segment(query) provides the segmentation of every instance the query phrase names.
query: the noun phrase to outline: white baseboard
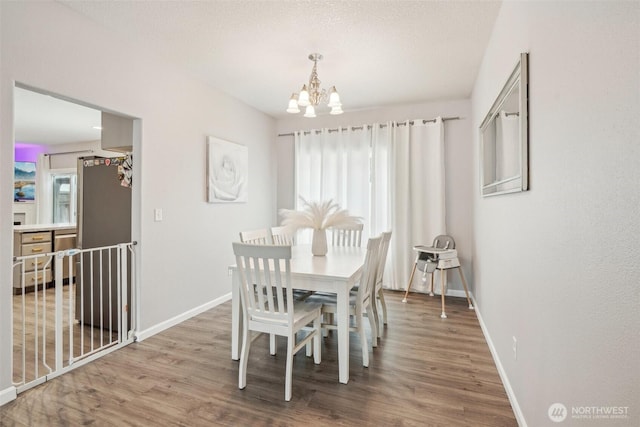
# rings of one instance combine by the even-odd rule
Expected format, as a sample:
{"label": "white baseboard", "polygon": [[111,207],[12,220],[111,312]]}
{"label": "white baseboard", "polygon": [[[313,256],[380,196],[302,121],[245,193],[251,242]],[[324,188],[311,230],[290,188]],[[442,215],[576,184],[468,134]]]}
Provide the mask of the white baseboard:
{"label": "white baseboard", "polygon": [[16,399],[17,397],[17,393],[16,388],[12,386],[6,389],[0,391],[0,406],[2,406]]}
{"label": "white baseboard", "polygon": [[490,335],[483,320],[477,303],[472,294],[471,298],[474,305],[477,317],[482,331],[489,348],[495,364],[513,410],[517,421],[520,427],[527,427],[527,424],[516,397],[510,384],[508,377],[506,373],[491,339]]}
{"label": "white baseboard", "polygon": [[134,335],[136,341],[142,341],[173,326],[174,326],[190,318],[202,313],[231,299],[231,292],[218,298],[187,311],[152,327],[141,331],[136,331]]}
{"label": "white baseboard", "polygon": [[457,297],[466,298],[466,294],[464,290],[457,290],[447,289],[446,296],[450,296]]}

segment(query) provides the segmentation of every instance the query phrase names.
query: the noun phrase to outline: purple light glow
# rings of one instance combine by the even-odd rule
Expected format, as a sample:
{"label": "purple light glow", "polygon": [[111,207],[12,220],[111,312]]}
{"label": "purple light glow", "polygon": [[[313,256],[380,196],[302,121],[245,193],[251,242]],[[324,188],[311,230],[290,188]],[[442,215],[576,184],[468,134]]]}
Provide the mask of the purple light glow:
{"label": "purple light glow", "polygon": [[41,153],[45,153],[46,151],[45,147],[40,145],[21,143],[15,142],[15,161],[37,162],[38,156]]}

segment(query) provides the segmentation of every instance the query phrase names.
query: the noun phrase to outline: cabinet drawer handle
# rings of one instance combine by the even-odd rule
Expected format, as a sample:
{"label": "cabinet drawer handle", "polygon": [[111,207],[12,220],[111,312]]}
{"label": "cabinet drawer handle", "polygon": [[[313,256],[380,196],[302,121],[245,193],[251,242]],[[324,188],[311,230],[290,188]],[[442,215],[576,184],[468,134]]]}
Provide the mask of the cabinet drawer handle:
{"label": "cabinet drawer handle", "polygon": [[33,241],[41,241],[45,238],[42,236],[35,236],[31,238]]}
{"label": "cabinet drawer handle", "polygon": [[38,253],[43,251],[43,248],[34,248],[30,251],[33,253]]}

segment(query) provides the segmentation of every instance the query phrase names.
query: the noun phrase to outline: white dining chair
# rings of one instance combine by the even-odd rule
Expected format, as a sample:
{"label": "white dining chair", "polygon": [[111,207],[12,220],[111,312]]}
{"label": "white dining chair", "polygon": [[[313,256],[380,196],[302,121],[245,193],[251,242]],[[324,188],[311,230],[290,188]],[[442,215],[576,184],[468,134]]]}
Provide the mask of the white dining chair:
{"label": "white dining chair", "polygon": [[[369,367],[369,349],[364,326],[364,318],[366,313],[369,320],[372,336],[372,345],[377,333],[372,306],[375,303],[372,297],[373,293],[372,290],[375,285],[378,260],[378,254],[382,237],[376,237],[368,240],[366,256],[357,290],[353,291],[350,300],[349,312],[350,318],[353,318],[355,326],[349,328],[351,331],[355,331],[359,334],[362,351],[363,366]],[[323,319],[322,328],[332,330],[338,327],[332,322],[337,312],[336,294],[315,294],[306,300],[313,303],[322,303],[322,307]],[[327,319],[331,319],[331,323],[326,323]]]}
{"label": "white dining chair", "polygon": [[[381,240],[378,258],[378,263],[376,277],[376,283],[373,289],[373,296],[374,300],[373,305],[374,316],[377,328],[377,337],[381,339],[382,335],[383,325],[387,325],[387,309],[382,287],[383,283],[383,279],[389,245],[392,234],[391,230],[381,234]],[[382,313],[382,320],[380,317],[378,310],[378,304],[379,302]]]}
{"label": "white dining chair", "polygon": [[[243,329],[239,371],[239,388],[243,390],[246,386],[247,365],[251,341],[250,332],[254,331],[287,337],[287,355],[285,379],[285,401],[291,400],[292,392],[292,371],[295,354],[313,340],[313,355],[315,364],[321,363],[321,304],[298,301],[294,301],[290,270],[291,246],[281,246],[245,244],[234,242],[233,248],[239,273],[241,297],[243,312]],[[297,334],[300,330],[308,333],[298,342]]]}
{"label": "white dining chair", "polygon": [[272,241],[276,245],[294,245],[294,240],[293,236],[287,227],[283,226],[276,226],[270,228]]}
{"label": "white dining chair", "polygon": [[331,228],[332,239],[331,244],[334,246],[345,246],[360,247],[361,245],[363,229],[364,224],[358,224],[353,226],[335,227]]}
{"label": "white dining chair", "polygon": [[243,231],[239,233],[241,243],[262,244],[266,244],[270,243],[269,239],[270,233],[268,229],[259,229],[255,230]]}
{"label": "white dining chair", "polygon": [[[239,234],[241,243],[245,243],[265,245],[270,243],[269,239],[270,233],[269,229],[258,229],[254,230],[242,231]],[[276,337],[273,333],[270,336],[270,355],[276,355]]]}

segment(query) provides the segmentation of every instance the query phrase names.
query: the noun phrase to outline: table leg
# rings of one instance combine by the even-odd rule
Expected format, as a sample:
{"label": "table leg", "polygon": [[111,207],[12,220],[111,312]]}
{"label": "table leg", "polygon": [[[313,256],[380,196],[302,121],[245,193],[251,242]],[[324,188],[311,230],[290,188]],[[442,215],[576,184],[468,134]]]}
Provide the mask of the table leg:
{"label": "table leg", "polygon": [[242,326],[242,317],[241,315],[239,279],[237,271],[233,271],[232,274],[232,335],[231,339],[232,343],[231,348],[231,355],[233,360],[239,360],[240,350],[240,337]]}
{"label": "table leg", "polygon": [[339,374],[339,383],[347,384],[349,380],[349,289],[345,286],[340,286],[338,291],[336,300],[337,304],[337,316],[338,348]]}

